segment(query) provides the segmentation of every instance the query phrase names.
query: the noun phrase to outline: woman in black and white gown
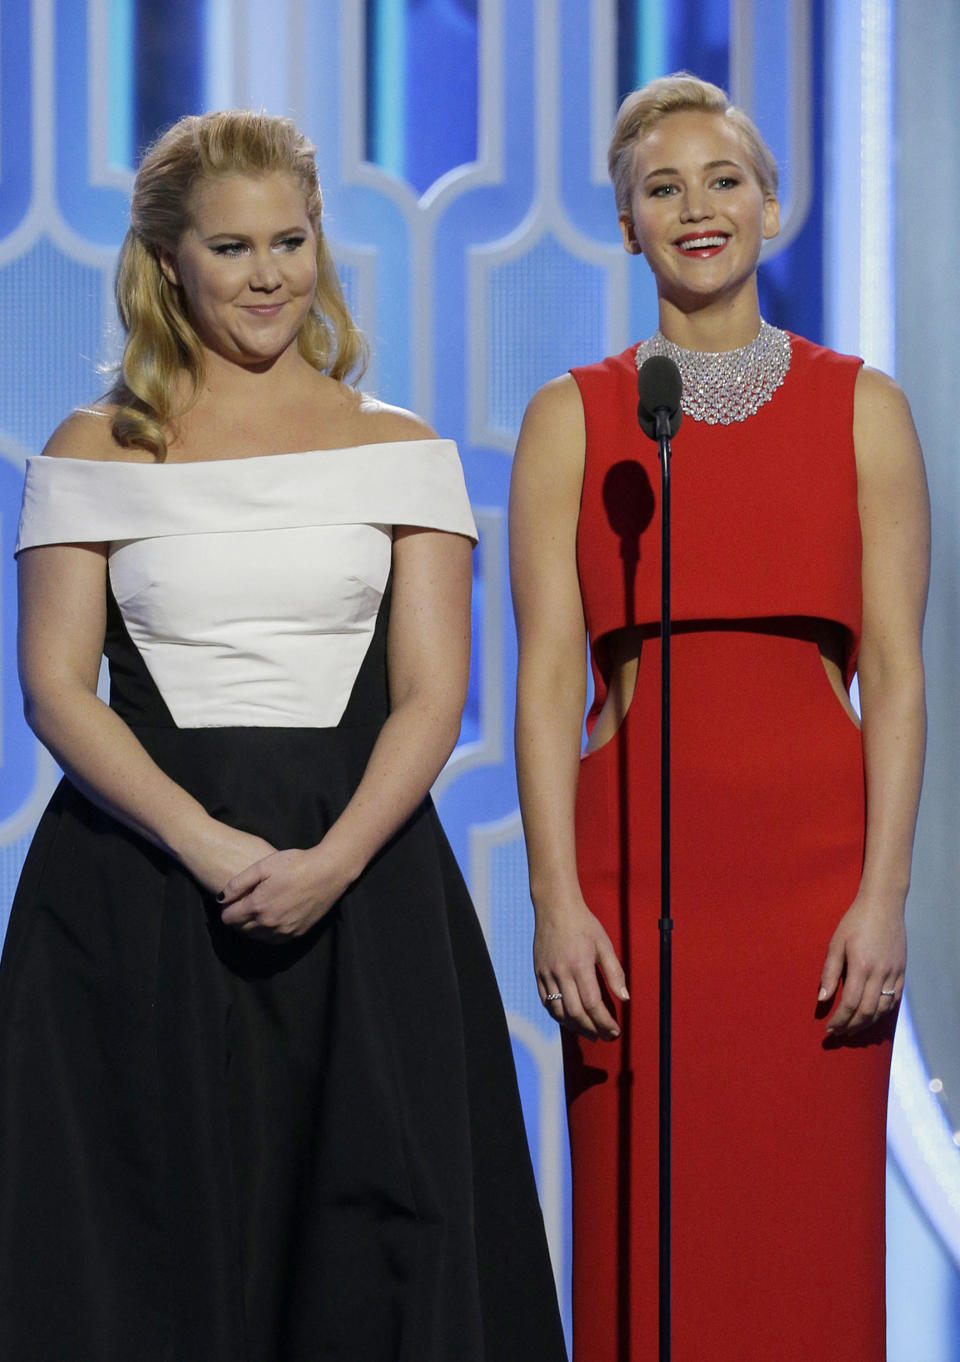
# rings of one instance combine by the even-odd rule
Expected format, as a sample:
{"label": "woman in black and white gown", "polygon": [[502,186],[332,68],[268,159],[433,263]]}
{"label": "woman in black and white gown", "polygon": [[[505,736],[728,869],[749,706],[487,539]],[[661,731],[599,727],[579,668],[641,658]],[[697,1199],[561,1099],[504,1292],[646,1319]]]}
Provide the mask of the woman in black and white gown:
{"label": "woman in black and white gown", "polygon": [[[72,414],[28,467],[19,543],[21,672],[29,721],[67,773],[39,826],[14,903],[0,973],[0,1355],[18,1362],[450,1362],[553,1362],[565,1353],[500,1001],[480,930],[427,792],[456,740],[467,677],[472,520],[455,448],[415,417],[367,398],[345,381],[364,359],[323,238],[313,149],[287,120],[233,111],[180,120],[143,158],[118,273],[118,306],[128,335],[122,374],[106,402]],[[110,707],[95,695],[102,651],[111,669]]]}

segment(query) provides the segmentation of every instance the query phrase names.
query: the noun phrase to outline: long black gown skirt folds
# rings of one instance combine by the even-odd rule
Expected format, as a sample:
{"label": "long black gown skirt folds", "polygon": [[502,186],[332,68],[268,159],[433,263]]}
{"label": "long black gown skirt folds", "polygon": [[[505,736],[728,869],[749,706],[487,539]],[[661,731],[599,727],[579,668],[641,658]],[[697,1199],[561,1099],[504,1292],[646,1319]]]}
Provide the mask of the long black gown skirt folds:
{"label": "long black gown skirt folds", "polygon": [[[500,998],[477,919],[429,798],[334,907],[305,937],[276,947],[221,926],[216,904],[176,862],[100,811],[64,779],[42,819],[24,868],[0,965],[0,1360],[18,1362],[560,1362],[565,1352]],[[110,543],[108,627],[111,703],[157,763],[219,819],[287,848],[315,845],[353,794],[389,708],[385,661],[392,524],[474,533],[455,449],[448,441],[418,441],[192,465],[30,460],[19,549],[46,542]]]}

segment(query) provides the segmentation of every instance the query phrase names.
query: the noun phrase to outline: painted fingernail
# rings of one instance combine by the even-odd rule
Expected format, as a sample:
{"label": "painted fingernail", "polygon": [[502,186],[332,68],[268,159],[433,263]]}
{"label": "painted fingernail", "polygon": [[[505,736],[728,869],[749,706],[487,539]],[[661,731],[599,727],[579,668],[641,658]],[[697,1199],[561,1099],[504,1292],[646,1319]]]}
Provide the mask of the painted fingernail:
{"label": "painted fingernail", "polygon": [[221,889],[216,895],[216,900],[221,903],[225,898],[225,891]]}
{"label": "painted fingernail", "polygon": [[826,999],[827,993],[825,987],[821,987],[818,994],[818,1001],[822,1001]]}
{"label": "painted fingernail", "polygon": [[625,986],[620,991],[620,998],[624,1001],[629,1001],[630,996],[628,991]]}

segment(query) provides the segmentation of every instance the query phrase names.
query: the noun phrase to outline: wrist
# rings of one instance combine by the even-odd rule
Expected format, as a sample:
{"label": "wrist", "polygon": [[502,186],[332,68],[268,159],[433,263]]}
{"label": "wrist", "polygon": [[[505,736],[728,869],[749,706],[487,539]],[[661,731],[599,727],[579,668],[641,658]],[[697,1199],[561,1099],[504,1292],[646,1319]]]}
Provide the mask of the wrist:
{"label": "wrist", "polygon": [[210,856],[215,853],[222,839],[223,825],[199,806],[187,817],[174,820],[161,830],[161,843],[165,850],[191,873],[195,873],[198,866],[203,865]]}
{"label": "wrist", "polygon": [[540,886],[535,889],[531,886],[531,899],[536,920],[541,924],[560,920],[574,916],[584,908],[583,895],[578,880],[553,883],[551,886]]}
{"label": "wrist", "polygon": [[879,910],[887,916],[903,920],[905,913],[907,890],[909,886],[891,885],[889,881],[883,881],[879,884],[864,876],[858,890],[857,899],[868,904],[875,910]]}
{"label": "wrist", "polygon": [[342,839],[336,835],[335,829],[331,828],[321,841],[307,850],[306,855],[310,876],[326,886],[335,888],[338,893],[343,893],[363,873],[369,858],[357,855],[356,848],[340,844]]}

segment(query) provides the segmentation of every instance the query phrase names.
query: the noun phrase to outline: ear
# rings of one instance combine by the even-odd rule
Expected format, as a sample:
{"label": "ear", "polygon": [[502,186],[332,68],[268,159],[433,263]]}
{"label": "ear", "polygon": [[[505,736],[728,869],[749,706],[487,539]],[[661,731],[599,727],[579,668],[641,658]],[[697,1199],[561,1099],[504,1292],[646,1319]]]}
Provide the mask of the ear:
{"label": "ear", "polygon": [[176,287],[180,282],[174,254],[166,248],[160,247],[157,254],[158,263],[163,277],[172,285]]}
{"label": "ear", "polygon": [[780,228],[780,212],[778,199],[772,195],[768,195],[764,198],[762,221],[762,235],[765,240],[772,239],[778,235]]}
{"label": "ear", "polygon": [[635,227],[631,214],[625,212],[620,214],[618,219],[625,249],[628,253],[642,255],[642,249],[636,235]]}

